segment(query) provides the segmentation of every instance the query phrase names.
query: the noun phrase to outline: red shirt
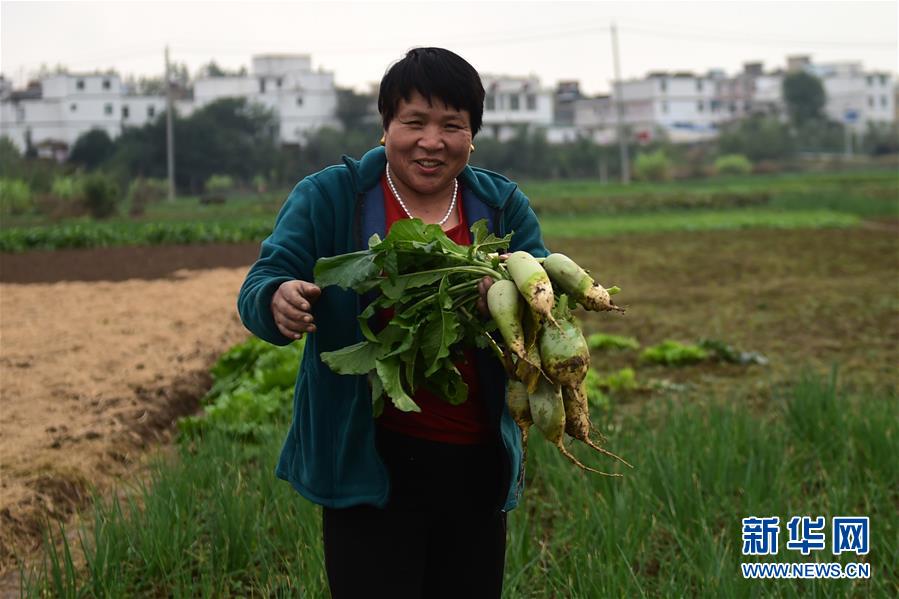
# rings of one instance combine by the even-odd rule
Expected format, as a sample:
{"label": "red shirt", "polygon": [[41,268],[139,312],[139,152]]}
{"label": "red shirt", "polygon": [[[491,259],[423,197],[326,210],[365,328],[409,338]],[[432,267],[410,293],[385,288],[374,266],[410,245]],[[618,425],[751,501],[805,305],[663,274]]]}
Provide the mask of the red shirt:
{"label": "red shirt", "polygon": [[[486,408],[480,395],[473,349],[465,349],[465,361],[455,363],[464,381],[468,386],[468,400],[458,405],[453,405],[424,389],[415,390],[413,399],[422,412],[404,412],[397,409],[389,399],[385,398],[384,409],[377,422],[379,426],[406,435],[445,443],[462,444],[482,443],[490,439]],[[408,217],[387,184],[386,177],[382,175],[381,186],[384,194],[386,225],[387,232],[393,223]],[[471,241],[469,228],[462,207],[461,184],[457,197],[458,225],[444,232],[450,239],[461,245],[470,245]],[[392,315],[392,310],[384,310],[380,314],[385,323]]]}

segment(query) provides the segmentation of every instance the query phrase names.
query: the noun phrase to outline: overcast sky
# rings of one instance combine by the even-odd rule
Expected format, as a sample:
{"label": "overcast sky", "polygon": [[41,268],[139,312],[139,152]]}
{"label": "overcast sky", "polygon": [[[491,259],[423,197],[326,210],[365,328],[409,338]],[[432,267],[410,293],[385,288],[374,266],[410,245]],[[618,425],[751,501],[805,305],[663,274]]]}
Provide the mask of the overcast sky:
{"label": "overcast sky", "polygon": [[732,75],[747,61],[763,61],[767,70],[784,66],[786,55],[809,54],[815,62],[861,61],[868,70],[897,72],[897,2],[760,2],[640,2],[464,2],[451,0],[406,2],[116,2],[10,2],[0,2],[0,71],[19,86],[42,65],[62,64],[75,71],[115,68],[120,74],[159,75],[163,69],[163,47],[168,44],[174,61],[186,63],[192,72],[212,59],[226,68],[249,67],[252,54],[275,52],[311,54],[313,66],[334,72],[338,85],[364,89],[380,80],[386,68],[411,47],[423,45],[445,46],[464,56],[482,73],[539,76],[544,86],[554,86],[558,80],[576,79],[585,93],[606,93],[613,76],[610,23],[617,22],[622,75],[626,78],[641,77],[653,70],[704,72],[717,67]]}

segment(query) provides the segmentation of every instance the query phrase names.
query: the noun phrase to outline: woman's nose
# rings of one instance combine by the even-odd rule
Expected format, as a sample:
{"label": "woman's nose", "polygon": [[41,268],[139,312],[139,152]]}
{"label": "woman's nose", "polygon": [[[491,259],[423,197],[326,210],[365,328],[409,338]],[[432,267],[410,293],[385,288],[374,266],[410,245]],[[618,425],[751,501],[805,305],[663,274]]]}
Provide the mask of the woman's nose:
{"label": "woman's nose", "polygon": [[426,127],[423,131],[418,143],[420,147],[429,150],[441,150],[444,144],[442,136],[442,133],[439,128]]}

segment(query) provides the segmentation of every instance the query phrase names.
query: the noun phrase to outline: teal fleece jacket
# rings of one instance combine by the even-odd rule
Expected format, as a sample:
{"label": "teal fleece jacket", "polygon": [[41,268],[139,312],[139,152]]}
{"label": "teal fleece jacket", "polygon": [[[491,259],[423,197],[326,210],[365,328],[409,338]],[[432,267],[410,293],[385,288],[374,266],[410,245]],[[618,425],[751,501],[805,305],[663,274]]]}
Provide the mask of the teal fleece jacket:
{"label": "teal fleece jacket", "polygon": [[[356,316],[363,310],[363,300],[355,291],[326,287],[313,308],[317,332],[308,335],[294,393],[292,421],[275,473],[312,502],[334,509],[364,504],[384,507],[389,496],[389,475],[375,448],[375,426],[367,377],[334,374],[321,360],[319,355],[363,340]],[[293,341],[279,333],[270,309],[271,298],[281,283],[294,279],[314,281],[313,269],[317,259],[364,249],[372,232],[384,236],[383,194],[379,182],[387,161],[383,147],[377,147],[357,161],[344,156],[342,164],[329,167],[300,181],[289,195],[278,216],[271,236],[262,242],[259,257],[249,270],[238,296],[238,311],[245,326],[258,337],[276,345],[285,345]],[[513,233],[510,251],[525,250],[538,257],[547,255],[535,214],[526,197],[511,180],[486,170],[467,166],[459,176],[463,191],[463,205],[469,223],[486,217],[492,231],[499,236]],[[503,496],[496,499],[497,508],[507,512],[517,505],[523,486],[520,434],[505,405],[505,373],[496,358],[479,349],[477,361],[480,382],[492,426],[505,451]]]}

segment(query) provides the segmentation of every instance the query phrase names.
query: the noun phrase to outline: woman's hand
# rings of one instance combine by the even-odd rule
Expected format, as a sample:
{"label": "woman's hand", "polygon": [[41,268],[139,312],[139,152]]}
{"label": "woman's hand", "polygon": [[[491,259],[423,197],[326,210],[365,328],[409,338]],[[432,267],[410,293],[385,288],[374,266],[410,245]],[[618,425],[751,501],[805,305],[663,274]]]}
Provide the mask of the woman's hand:
{"label": "woman's hand", "polygon": [[291,280],[281,284],[273,295],[271,302],[271,308],[274,320],[281,334],[292,339],[300,339],[304,333],[316,331],[312,312],[312,307],[321,294],[321,288],[309,282],[298,280]]}

